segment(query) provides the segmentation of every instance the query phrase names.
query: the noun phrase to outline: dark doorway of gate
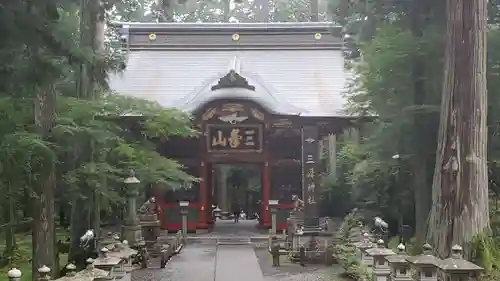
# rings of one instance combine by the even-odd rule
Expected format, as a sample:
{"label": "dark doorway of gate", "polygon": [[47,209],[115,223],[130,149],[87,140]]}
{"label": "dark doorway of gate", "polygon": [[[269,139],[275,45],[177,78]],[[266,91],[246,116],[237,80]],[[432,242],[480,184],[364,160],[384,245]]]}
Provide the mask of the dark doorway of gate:
{"label": "dark doorway of gate", "polygon": [[215,163],[211,165],[211,200],[213,221],[215,225],[215,228],[224,226],[225,227],[236,228],[240,226],[246,228],[251,225],[257,227],[261,218],[262,188],[262,181],[263,165],[255,163],[253,164],[229,164]]}

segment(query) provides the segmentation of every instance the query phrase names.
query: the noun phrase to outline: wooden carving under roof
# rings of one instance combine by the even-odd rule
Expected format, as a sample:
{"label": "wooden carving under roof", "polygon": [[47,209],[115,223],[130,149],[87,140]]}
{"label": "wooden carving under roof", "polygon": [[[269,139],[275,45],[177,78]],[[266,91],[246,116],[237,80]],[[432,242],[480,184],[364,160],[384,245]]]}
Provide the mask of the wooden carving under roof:
{"label": "wooden carving under roof", "polygon": [[264,122],[266,118],[266,114],[257,103],[249,101],[226,101],[221,100],[212,102],[208,105],[201,115],[202,121],[212,123],[238,124],[245,123],[260,123]]}
{"label": "wooden carving under roof", "polygon": [[247,89],[253,91],[255,91],[255,86],[249,84],[247,80],[242,76],[235,71],[234,70],[230,70],[226,75],[219,80],[217,84],[211,87],[211,90],[214,91],[219,89],[230,88],[240,88]]}

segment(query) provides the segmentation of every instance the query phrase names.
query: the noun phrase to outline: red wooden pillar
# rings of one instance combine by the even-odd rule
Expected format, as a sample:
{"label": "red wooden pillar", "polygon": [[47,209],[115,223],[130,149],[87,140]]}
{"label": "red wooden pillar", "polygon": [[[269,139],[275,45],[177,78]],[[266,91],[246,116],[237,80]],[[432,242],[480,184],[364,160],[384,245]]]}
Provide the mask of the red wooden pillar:
{"label": "red wooden pillar", "polygon": [[208,202],[208,185],[207,181],[208,179],[207,166],[205,162],[201,161],[200,165],[200,169],[199,198],[199,209],[199,222],[197,226],[197,229],[206,229],[208,228],[207,219],[207,208],[209,208],[209,206],[207,206]]}

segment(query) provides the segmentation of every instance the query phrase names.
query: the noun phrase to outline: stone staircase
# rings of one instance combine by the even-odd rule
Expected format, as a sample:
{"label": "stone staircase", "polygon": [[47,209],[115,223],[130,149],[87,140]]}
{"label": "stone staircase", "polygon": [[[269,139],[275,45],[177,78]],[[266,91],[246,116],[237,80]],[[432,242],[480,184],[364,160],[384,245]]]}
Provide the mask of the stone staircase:
{"label": "stone staircase", "polygon": [[186,239],[188,244],[192,244],[215,245],[248,245],[253,244],[251,245],[258,246],[262,244],[268,245],[268,236],[261,235],[259,236],[230,236],[222,235],[220,236],[198,237],[188,236]]}
{"label": "stone staircase", "polygon": [[252,243],[252,241],[250,237],[244,237],[232,236],[229,236],[225,237],[218,237],[217,240],[217,245],[251,245]]}

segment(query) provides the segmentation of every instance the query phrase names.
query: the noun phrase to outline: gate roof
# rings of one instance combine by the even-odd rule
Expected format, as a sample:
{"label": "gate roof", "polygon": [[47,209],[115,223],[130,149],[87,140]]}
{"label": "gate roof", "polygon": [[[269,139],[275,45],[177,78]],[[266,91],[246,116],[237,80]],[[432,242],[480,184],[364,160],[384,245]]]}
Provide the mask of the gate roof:
{"label": "gate roof", "polygon": [[[324,117],[346,117],[344,91],[350,74],[345,71],[340,29],[328,23],[254,23],[250,24],[210,23],[199,24],[195,23],[117,23],[127,52],[126,70],[110,77],[110,87],[121,94],[138,97],[157,102],[166,108],[178,108],[192,112],[200,108],[208,102],[218,99],[245,99],[255,101],[273,114]],[[221,83],[226,84],[221,87],[213,87]]]}

